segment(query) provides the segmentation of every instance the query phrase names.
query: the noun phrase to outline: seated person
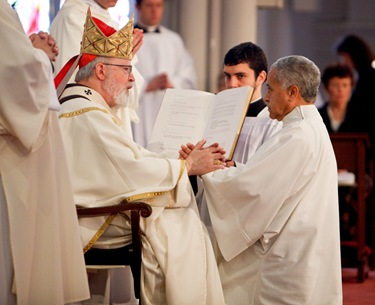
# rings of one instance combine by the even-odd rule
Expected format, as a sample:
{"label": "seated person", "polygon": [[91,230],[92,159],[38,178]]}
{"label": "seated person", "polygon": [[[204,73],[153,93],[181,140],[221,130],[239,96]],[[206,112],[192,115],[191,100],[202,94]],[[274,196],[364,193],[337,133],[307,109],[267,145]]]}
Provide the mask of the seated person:
{"label": "seated person", "polygon": [[351,99],[354,83],[353,75],[349,67],[340,64],[329,65],[323,72],[322,77],[322,82],[328,95],[328,99],[323,107],[320,108],[319,111],[327,128],[328,132],[345,132],[370,133],[372,129],[372,119],[366,112],[358,111],[358,107],[353,107]]}
{"label": "seated person", "polygon": [[[143,246],[141,290],[142,304],[162,305],[166,304],[175,305],[191,304],[224,305],[224,300],[219,275],[209,237],[198,215],[195,198],[189,182],[188,175],[199,175],[225,167],[221,161],[224,153],[217,144],[204,149],[205,140],[198,142],[195,151],[185,161],[174,158],[169,159],[146,150],[134,142],[131,135],[121,128],[122,122],[116,115],[115,108],[119,106],[131,88],[134,80],[130,63],[132,47],[133,19],[122,29],[116,31],[88,13],[82,41],[79,69],[75,79],[77,83],[69,85],[61,95],[60,124],[67,151],[69,168],[72,175],[75,204],[82,206],[113,205],[119,202],[123,197],[131,201],[141,199],[152,206],[153,212],[149,218],[141,219],[142,241]],[[113,218],[99,217],[80,219],[81,233],[85,252],[91,247],[104,248],[112,248],[124,246],[130,239],[129,219],[124,215],[118,215]]]}
{"label": "seated person", "polygon": [[319,111],[327,128],[328,132],[348,131],[354,128],[349,125],[347,118],[347,110],[353,87],[353,75],[349,67],[338,64],[327,66],[322,75],[322,82],[329,98],[326,103]]}

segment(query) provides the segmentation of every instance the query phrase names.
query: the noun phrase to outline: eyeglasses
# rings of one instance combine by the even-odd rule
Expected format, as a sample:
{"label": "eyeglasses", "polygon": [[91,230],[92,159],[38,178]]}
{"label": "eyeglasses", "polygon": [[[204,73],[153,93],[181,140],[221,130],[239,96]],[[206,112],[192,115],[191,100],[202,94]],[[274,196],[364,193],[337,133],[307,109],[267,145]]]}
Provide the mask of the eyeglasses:
{"label": "eyeglasses", "polygon": [[115,66],[122,68],[122,69],[130,75],[132,72],[132,65],[123,65],[117,64],[103,63],[104,65]]}

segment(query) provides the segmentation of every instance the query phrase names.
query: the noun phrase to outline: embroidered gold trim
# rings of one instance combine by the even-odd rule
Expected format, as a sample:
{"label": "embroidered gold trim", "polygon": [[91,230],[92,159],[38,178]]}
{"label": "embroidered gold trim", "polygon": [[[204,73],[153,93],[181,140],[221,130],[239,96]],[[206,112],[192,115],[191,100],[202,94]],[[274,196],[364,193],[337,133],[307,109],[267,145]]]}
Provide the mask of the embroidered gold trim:
{"label": "embroidered gold trim", "polygon": [[151,198],[163,195],[170,191],[166,191],[164,192],[155,192],[145,193],[139,194],[132,196],[126,198],[128,202],[133,202],[142,199]]}
{"label": "embroidered gold trim", "polygon": [[[83,253],[86,253],[95,243],[109,226],[117,214],[111,214],[105,221],[98,230],[95,234],[83,249]],[[145,193],[132,196],[131,196],[127,198],[128,202],[132,202],[136,201],[140,199],[150,198],[160,196],[165,194],[168,192],[152,192],[150,193]]]}
{"label": "embroidered gold trim", "polygon": [[[108,227],[111,223],[117,214],[111,214],[101,226],[93,237],[84,248],[84,253],[86,253],[100,237]],[[171,191],[166,191],[162,192],[157,192],[143,193],[128,197],[125,199],[129,202],[133,202],[141,199],[145,199],[152,198],[167,194],[167,193]],[[178,180],[180,180],[183,174],[185,167],[186,163],[185,160],[181,160],[180,173]]]}
{"label": "embroidered gold trim", "polygon": [[110,115],[110,114],[107,110],[97,107],[87,107],[89,108],[84,108],[79,110],[67,113],[64,113],[59,116],[59,118],[68,118],[80,115],[86,113],[90,111],[96,111],[94,110],[102,111],[102,112],[107,114]]}
{"label": "embroidered gold trim", "polygon": [[186,161],[184,160],[179,160],[181,161],[180,166],[180,174],[178,180],[179,182],[184,172],[185,167],[186,165]]}
{"label": "embroidered gold trim", "polygon": [[59,116],[59,118],[68,118],[80,115],[88,112],[97,110],[102,112],[111,116],[112,120],[116,125],[120,126],[121,124],[118,122],[116,120],[106,109],[104,109],[97,107],[88,107],[79,110],[67,113],[64,113]]}
{"label": "embroidered gold trim", "polygon": [[[133,196],[127,197],[126,198],[128,202],[138,201],[136,200],[151,198],[167,194],[167,193],[171,191],[166,191],[162,192],[154,192],[138,194]],[[184,170],[186,165],[186,161],[184,160],[179,160],[181,161],[180,166],[180,172],[179,176],[178,181],[180,180],[184,172]]]}
{"label": "embroidered gold trim", "polygon": [[86,253],[94,244],[100,237],[109,226],[117,214],[115,213],[108,216],[108,217],[105,221],[92,238],[83,249],[83,253]]}

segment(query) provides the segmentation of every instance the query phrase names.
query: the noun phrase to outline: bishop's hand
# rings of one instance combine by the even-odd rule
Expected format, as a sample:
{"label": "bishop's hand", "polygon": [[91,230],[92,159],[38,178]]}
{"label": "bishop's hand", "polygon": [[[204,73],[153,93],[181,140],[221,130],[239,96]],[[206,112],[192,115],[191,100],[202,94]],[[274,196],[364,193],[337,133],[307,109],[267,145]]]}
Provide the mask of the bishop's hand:
{"label": "bishop's hand", "polygon": [[186,159],[186,164],[187,170],[189,175],[202,175],[209,172],[219,169],[225,168],[224,158],[225,151],[216,143],[206,148],[203,147],[207,140],[201,140],[195,145],[189,144],[186,146],[181,146],[187,147],[186,151],[182,157],[180,151],[180,159]]}

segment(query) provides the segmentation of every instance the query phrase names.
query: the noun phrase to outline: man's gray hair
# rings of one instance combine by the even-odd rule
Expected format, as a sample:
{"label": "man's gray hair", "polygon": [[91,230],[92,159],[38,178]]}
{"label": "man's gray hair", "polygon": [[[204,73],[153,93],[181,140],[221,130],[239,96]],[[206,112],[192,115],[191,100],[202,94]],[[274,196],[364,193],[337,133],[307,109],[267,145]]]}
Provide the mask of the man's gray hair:
{"label": "man's gray hair", "polygon": [[87,80],[93,75],[95,66],[98,63],[107,63],[108,61],[109,60],[105,57],[97,57],[92,61],[83,67],[84,68],[79,69],[75,77],[75,82],[78,82],[83,80]]}
{"label": "man's gray hair", "polygon": [[317,96],[321,79],[320,75],[320,71],[318,67],[310,60],[303,56],[294,55],[290,56],[287,56],[279,59],[271,65],[271,69],[276,71],[275,77],[280,83],[284,90],[292,85],[298,85],[301,95],[305,101],[313,103]]}

